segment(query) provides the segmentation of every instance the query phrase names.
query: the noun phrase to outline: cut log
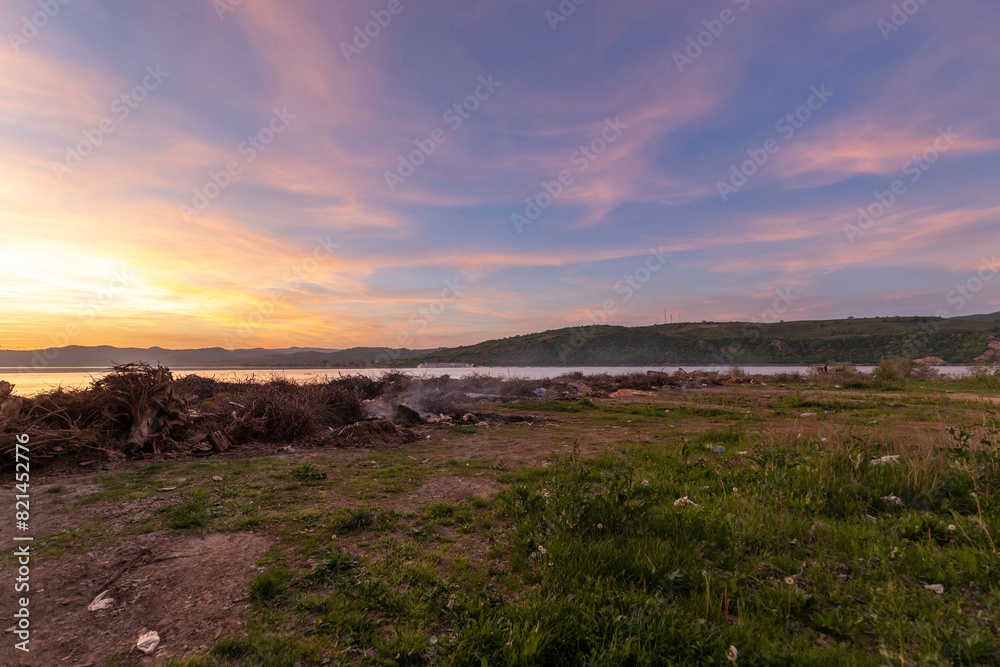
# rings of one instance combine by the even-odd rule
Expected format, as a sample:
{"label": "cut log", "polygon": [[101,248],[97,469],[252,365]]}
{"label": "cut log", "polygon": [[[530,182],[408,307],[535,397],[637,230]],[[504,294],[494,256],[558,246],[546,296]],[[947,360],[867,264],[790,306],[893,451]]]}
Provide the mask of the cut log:
{"label": "cut log", "polygon": [[153,430],[153,424],[158,412],[156,408],[151,406],[144,409],[137,415],[133,416],[133,421],[131,430],[126,443],[126,451],[130,454],[135,454],[141,451],[148,441]]}
{"label": "cut log", "polygon": [[225,452],[233,446],[232,442],[224,431],[218,430],[211,432],[208,436],[208,440],[212,447],[212,449],[218,452]]}

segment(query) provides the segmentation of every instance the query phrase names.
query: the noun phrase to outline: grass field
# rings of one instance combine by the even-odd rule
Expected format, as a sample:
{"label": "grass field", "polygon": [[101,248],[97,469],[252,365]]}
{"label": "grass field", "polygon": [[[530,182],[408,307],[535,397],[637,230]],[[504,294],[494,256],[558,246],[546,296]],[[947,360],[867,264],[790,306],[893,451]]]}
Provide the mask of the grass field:
{"label": "grass field", "polygon": [[[37,611],[38,664],[78,664],[203,666],[207,665],[810,665],[999,664],[1000,605],[1000,429],[988,385],[910,381],[879,391],[802,385],[673,390],[625,399],[508,403],[495,411],[552,417],[551,424],[428,427],[418,442],[395,449],[283,451],[265,456],[198,461],[181,458],[37,479],[35,569],[52,604]],[[117,602],[108,610],[85,612],[97,587],[132,557],[132,545],[144,545],[162,561],[145,556],[108,589]],[[162,644],[152,659],[131,649],[140,631],[159,625]],[[216,561],[208,561],[212,540],[238,540]],[[177,568],[177,580],[156,579],[167,566]],[[5,576],[12,571],[11,549],[3,559]],[[186,603],[170,581],[185,582]],[[221,581],[232,590],[213,602]]]}

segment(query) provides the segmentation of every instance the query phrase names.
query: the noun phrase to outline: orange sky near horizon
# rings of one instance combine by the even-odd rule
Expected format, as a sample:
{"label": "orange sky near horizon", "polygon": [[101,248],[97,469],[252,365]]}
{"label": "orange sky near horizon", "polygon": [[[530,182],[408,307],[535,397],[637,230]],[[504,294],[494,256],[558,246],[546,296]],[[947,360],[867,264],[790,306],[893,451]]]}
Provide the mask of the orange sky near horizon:
{"label": "orange sky near horizon", "polygon": [[[603,304],[614,303],[611,324],[655,324],[667,313],[685,321],[758,319],[783,290],[798,293],[784,319],[947,313],[957,315],[1000,311],[1000,282],[987,281],[959,307],[948,296],[989,262],[1000,239],[1000,93],[994,73],[1000,8],[983,0],[956,7],[927,3],[900,29],[885,35],[886,3],[866,0],[828,7],[731,3],[737,19],[686,65],[675,59],[720,8],[637,0],[614,6],[589,5],[553,28],[535,3],[449,0],[435,10],[411,3],[362,48],[344,48],[371,19],[367,7],[259,0],[219,15],[210,3],[130,5],[114,0],[73,0],[34,34],[0,48],[0,349],[31,349],[73,345],[251,348],[375,346],[429,348],[590,323]],[[38,8],[31,0],[13,0],[3,33],[19,35]],[[858,210],[876,211],[897,180],[902,189],[863,230]],[[776,147],[762,164],[744,167],[771,139]],[[742,169],[745,182],[723,197],[720,188]],[[656,254],[670,257],[654,271],[643,267]],[[824,86],[833,94],[825,102],[809,96]]]}

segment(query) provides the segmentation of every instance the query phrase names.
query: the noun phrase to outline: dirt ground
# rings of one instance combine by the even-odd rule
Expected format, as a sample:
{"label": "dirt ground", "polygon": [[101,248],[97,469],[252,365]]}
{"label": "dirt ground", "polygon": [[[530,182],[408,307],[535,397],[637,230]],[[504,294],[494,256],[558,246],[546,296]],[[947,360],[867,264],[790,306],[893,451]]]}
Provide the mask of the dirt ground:
{"label": "dirt ground", "polygon": [[[252,564],[269,548],[268,539],[251,533],[213,534],[203,538],[185,538],[160,532],[137,537],[134,541],[88,553],[81,553],[61,560],[58,568],[40,567],[32,571],[31,615],[34,620],[30,654],[23,654],[6,641],[0,647],[0,661],[4,665],[102,665],[113,654],[138,654],[133,650],[137,639],[146,630],[156,630],[161,640],[155,656],[143,659],[143,664],[158,664],[167,656],[209,647],[219,636],[233,633],[241,623],[239,617],[246,600],[247,581],[259,570]],[[89,612],[88,607],[103,588],[107,588],[103,598],[112,600],[106,608]]]}
{"label": "dirt ground", "polygon": [[[33,562],[30,585],[32,631],[29,654],[14,649],[15,635],[5,631],[0,647],[0,666],[34,665],[100,666],[119,658],[151,665],[161,664],[168,658],[206,650],[220,638],[238,634],[249,583],[261,569],[254,564],[272,545],[270,538],[249,532],[210,534],[206,537],[191,537],[161,530],[124,539],[118,545]],[[111,538],[147,521],[153,526],[161,526],[155,512],[182,499],[174,493],[129,500],[79,503],[102,488],[91,481],[95,472],[114,475],[155,461],[135,462],[119,461],[83,468],[63,463],[32,474],[31,499],[31,527],[34,535],[52,535],[98,521],[109,525]],[[571,417],[557,423],[481,429],[481,433],[452,433],[448,428],[433,430],[407,448],[414,453],[414,465],[432,465],[447,458],[485,455],[517,465],[543,461],[555,451],[567,451],[577,426]],[[395,497],[385,505],[408,508],[436,501],[458,502],[473,496],[488,497],[500,488],[493,473],[435,477],[411,492]],[[228,452],[218,460],[264,456],[308,462],[319,456],[345,462],[366,458],[377,450],[270,447],[263,450]],[[135,649],[136,640],[147,630],[156,630],[161,640],[154,656],[142,657]],[[595,447],[622,437],[621,427],[610,427],[592,435],[587,445]],[[16,532],[12,515],[0,518],[0,540],[8,541]],[[4,562],[0,575],[3,581],[14,580],[13,563]],[[101,592],[107,608],[91,611],[87,609]],[[4,608],[14,609],[15,595],[11,592],[4,595]],[[324,504],[337,505],[340,498],[324,498]],[[59,494],[46,492],[58,485]]]}

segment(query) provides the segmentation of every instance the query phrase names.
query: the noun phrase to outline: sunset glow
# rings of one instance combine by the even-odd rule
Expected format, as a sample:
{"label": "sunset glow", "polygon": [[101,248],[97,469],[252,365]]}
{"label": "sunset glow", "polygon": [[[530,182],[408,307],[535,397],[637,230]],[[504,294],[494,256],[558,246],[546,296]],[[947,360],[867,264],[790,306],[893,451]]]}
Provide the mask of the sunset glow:
{"label": "sunset glow", "polygon": [[[594,311],[614,299],[611,324],[652,324],[670,315],[685,320],[753,320],[787,289],[796,295],[785,319],[1000,311],[1000,288],[989,281],[957,310],[945,296],[992,260],[1000,244],[1000,88],[997,84],[999,5],[987,0],[924,3],[899,26],[890,1],[868,0],[825,4],[724,0],[708,4],[635,0],[620,3],[584,2],[564,17],[557,2],[469,1],[345,3],[207,0],[160,3],[71,0],[42,22],[37,1],[11,0],[4,8],[0,98],[0,347],[26,349],[68,344],[185,347],[375,346],[428,348],[589,323]],[[620,282],[643,266],[652,252],[669,258],[626,296]]]}

